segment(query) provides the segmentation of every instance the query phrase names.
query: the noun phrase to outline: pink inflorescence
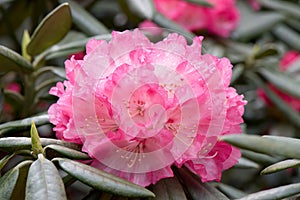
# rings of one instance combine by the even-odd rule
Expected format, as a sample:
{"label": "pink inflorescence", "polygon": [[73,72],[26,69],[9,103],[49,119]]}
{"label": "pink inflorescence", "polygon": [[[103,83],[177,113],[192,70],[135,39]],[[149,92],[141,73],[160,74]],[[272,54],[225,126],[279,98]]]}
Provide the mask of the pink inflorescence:
{"label": "pink inflorescence", "polygon": [[168,18],[175,21],[188,30],[192,31],[205,30],[211,33],[224,37],[228,37],[238,24],[240,18],[238,9],[235,5],[235,0],[208,0],[209,3],[212,4],[212,7],[206,7],[187,2],[184,0],[154,0],[155,5],[158,11],[159,12],[164,15]]}
{"label": "pink inflorescence", "polygon": [[137,29],[133,31],[113,32],[111,42],[100,40],[90,40],[86,46],[86,54],[82,60],[77,60],[73,57],[65,62],[67,80],[59,83],[51,89],[49,93],[59,97],[58,101],[50,107],[48,111],[51,123],[55,125],[54,129],[58,138],[83,145],[83,151],[87,152],[93,159],[93,166],[119,176],[140,185],[145,186],[158,181],[163,178],[173,176],[172,165],[179,167],[185,166],[201,177],[202,181],[220,180],[222,170],[227,169],[235,164],[240,156],[239,150],[225,143],[218,140],[219,136],[227,134],[241,133],[240,123],[244,122],[242,118],[245,102],[242,95],[238,95],[235,89],[229,86],[232,72],[232,66],[227,58],[218,58],[209,54],[201,54],[202,37],[195,37],[192,45],[188,46],[185,38],[177,34],[170,34],[162,41],[153,43]]}

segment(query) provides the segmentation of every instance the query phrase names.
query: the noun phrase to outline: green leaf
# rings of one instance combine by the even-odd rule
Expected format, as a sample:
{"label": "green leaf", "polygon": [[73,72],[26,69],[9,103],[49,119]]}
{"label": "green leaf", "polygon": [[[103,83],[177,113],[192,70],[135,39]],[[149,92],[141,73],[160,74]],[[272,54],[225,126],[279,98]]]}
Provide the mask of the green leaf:
{"label": "green leaf", "polygon": [[126,0],[126,2],[128,6],[131,11],[131,12],[135,13],[140,17],[144,19],[152,19],[154,15],[155,11],[155,8],[153,3],[152,0],[141,0],[137,1],[133,0]]}
{"label": "green leaf", "polygon": [[293,184],[282,186],[275,188],[266,190],[251,194],[237,200],[264,200],[277,199],[281,199],[292,196],[296,194],[300,193],[300,183],[295,183],[297,184]]}
{"label": "green leaf", "polygon": [[92,15],[83,8],[77,3],[75,1],[69,0],[59,0],[60,3],[64,2],[68,2],[69,3],[71,8],[73,21],[74,23],[79,29],[85,33],[90,36],[109,33],[108,29],[101,23]]}
{"label": "green leaf", "polygon": [[27,53],[27,45],[29,44],[30,40],[30,36],[28,31],[26,30],[25,29],[23,33],[22,44],[22,55],[25,59],[29,61],[31,60],[31,56]]}
{"label": "green leaf", "polygon": [[185,195],[184,191],[178,180],[175,175],[175,177],[170,178],[162,179],[157,183],[154,185],[153,186],[153,191],[155,195],[155,198],[152,199],[156,200],[168,200],[166,199],[175,200],[185,200],[187,199]]}
{"label": "green leaf", "polygon": [[48,66],[44,66],[46,67],[43,67],[36,71],[35,75],[33,76],[38,77],[45,73],[49,73],[49,72],[56,75],[57,76],[61,78],[66,79],[66,72],[64,68],[60,67]]}
{"label": "green leaf", "polygon": [[52,161],[57,161],[60,167],[66,172],[71,175],[75,177],[82,182],[96,189],[104,191],[110,193],[122,196],[133,197],[154,197],[154,194],[148,190],[138,185],[132,183],[120,178],[110,174],[84,164],[74,161],[66,159],[60,158],[56,158]]}
{"label": "green leaf", "polygon": [[0,45],[0,72],[7,72],[13,70],[13,71],[17,71],[25,73],[29,73],[33,71],[33,67],[32,66],[27,60],[17,53],[10,49],[4,46]]}
{"label": "green leaf", "polygon": [[281,12],[282,12],[289,15],[294,17],[300,19],[300,14],[299,12],[300,8],[299,4],[293,3],[286,1],[282,1],[276,0],[278,1],[270,0],[260,0],[259,3],[264,7],[275,10]]}
{"label": "green leaf", "polygon": [[4,97],[4,91],[1,87],[0,90],[0,115],[2,116],[3,111]]}
{"label": "green leaf", "polygon": [[71,159],[80,160],[84,160],[91,159],[87,154],[70,148],[59,145],[52,144],[45,147],[44,150],[45,154],[47,155],[51,154],[51,150],[53,150],[61,155]]}
{"label": "green leaf", "polygon": [[274,164],[268,167],[261,171],[261,174],[269,174],[280,171],[290,168],[295,168],[300,166],[300,160],[294,159],[288,159],[290,160],[285,160]]}
{"label": "green leaf", "polygon": [[[7,137],[3,138],[0,138],[0,149],[7,152],[15,152],[19,150],[30,150],[31,148],[31,138],[27,137]],[[41,141],[42,146],[45,146],[53,144],[59,145],[74,149],[79,150],[81,149],[80,145],[79,145],[72,143],[66,142],[61,140],[46,138],[40,138],[40,143]]]}
{"label": "green leaf", "polygon": [[183,185],[186,186],[186,189],[194,200],[202,199],[209,200],[228,200],[228,199],[225,195],[215,188],[213,187],[208,183],[203,183],[193,174],[186,169],[180,168],[182,169],[178,169],[178,172],[183,182]]}
{"label": "green leaf", "polygon": [[257,169],[261,167],[256,163],[246,158],[241,157],[238,161],[238,162],[235,166],[235,167],[244,168],[255,168]]}
{"label": "green leaf", "polygon": [[224,184],[220,182],[218,183],[216,183],[216,187],[222,192],[227,195],[230,199],[235,199],[243,197],[247,195],[247,193],[244,193],[244,192],[237,189],[231,186]]}
{"label": "green leaf", "polygon": [[27,51],[30,55],[34,56],[42,52],[54,44],[60,41],[68,32],[71,27],[72,18],[71,16],[71,12],[68,4],[66,3],[59,6],[46,16],[35,30],[27,47]]}
{"label": "green leaf", "polygon": [[232,73],[231,83],[233,83],[243,74],[244,70],[244,65],[238,65],[234,66]]}
{"label": "green leaf", "polygon": [[232,34],[232,37],[241,41],[248,41],[258,36],[263,33],[267,32],[274,28],[274,26],[280,22],[285,18],[282,14],[275,12],[262,12],[256,13],[250,12],[248,13],[241,13],[243,14],[240,22],[238,27],[236,29]]}
{"label": "green leaf", "polygon": [[241,150],[243,157],[244,157],[254,161],[257,163],[264,164],[264,165],[268,165],[278,162],[279,159],[277,159],[268,155],[254,152],[253,151],[243,150],[244,149]]}
{"label": "green leaf", "polygon": [[0,172],[2,169],[6,164],[15,154],[13,153],[14,154],[7,155],[3,157],[0,161]]}
{"label": "green leaf", "polygon": [[300,127],[300,116],[298,112],[296,111],[285,102],[276,94],[255,74],[250,72],[249,71],[246,75],[249,79],[259,87],[260,87],[264,90],[266,94],[276,107],[278,109],[284,114],[287,119],[295,125],[295,126]]}
{"label": "green leaf", "polygon": [[287,26],[283,24],[279,24],[281,25],[276,26],[273,31],[272,31],[275,36],[286,43],[291,47],[299,51],[300,51],[300,34]]}
{"label": "green leaf", "polygon": [[255,59],[259,59],[274,55],[277,55],[278,54],[278,50],[272,45],[270,45],[265,47],[259,48],[257,52],[255,52]]}
{"label": "green leaf", "polygon": [[42,153],[43,151],[42,145],[41,145],[39,136],[38,132],[34,123],[34,121],[32,121],[30,133],[31,137],[31,141],[33,154],[37,155]]}
{"label": "green leaf", "polygon": [[208,7],[214,7],[214,5],[208,1],[204,0],[184,0],[187,2],[201,6]]}
{"label": "green leaf", "polygon": [[21,168],[29,165],[33,162],[31,161],[23,161],[23,162],[19,164],[11,170],[4,175],[4,176],[0,178],[0,199],[2,200],[11,199],[11,196],[13,192],[14,188],[17,183],[20,171]]}
{"label": "green leaf", "polygon": [[222,136],[220,139],[237,147],[253,151],[270,155],[277,155],[282,156],[288,158],[293,158],[300,159],[300,140],[292,138],[282,137],[281,136],[282,140],[278,139],[272,139],[267,137],[263,137],[254,135],[247,135],[244,134],[240,135],[230,135]]}
{"label": "green leaf", "polygon": [[48,114],[40,114],[38,115],[20,120],[12,121],[1,124],[0,125],[0,137],[6,134],[11,132],[22,131],[28,130],[31,126],[32,121],[34,121],[37,127],[38,126],[48,124],[50,123],[49,120]]}
{"label": "green leaf", "polygon": [[299,91],[300,86],[300,82],[295,80],[291,77],[286,74],[283,73],[275,70],[265,68],[261,68],[258,70],[260,74],[261,74],[271,83],[277,88],[295,97],[300,98],[300,89]]}
{"label": "green leaf", "polygon": [[63,199],[67,199],[63,183],[58,171],[52,162],[48,160],[41,154],[39,154],[38,159],[31,165],[29,169],[28,176],[26,184],[26,191],[25,200],[44,200],[57,199],[61,200]]}

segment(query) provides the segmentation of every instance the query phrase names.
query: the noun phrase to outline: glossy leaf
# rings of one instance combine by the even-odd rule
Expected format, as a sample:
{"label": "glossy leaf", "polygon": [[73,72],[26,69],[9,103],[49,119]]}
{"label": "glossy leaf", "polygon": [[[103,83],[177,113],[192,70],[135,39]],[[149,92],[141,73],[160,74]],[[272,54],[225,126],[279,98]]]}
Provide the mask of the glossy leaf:
{"label": "glossy leaf", "polygon": [[176,177],[172,177],[172,178],[161,179],[159,182],[154,185],[153,186],[153,191],[155,194],[155,198],[152,199],[156,200],[164,200],[168,199],[173,200],[185,200],[187,199],[185,195],[184,191],[177,178]]}
{"label": "glossy leaf", "polygon": [[9,154],[11,155],[7,155],[3,157],[0,161],[0,172],[2,169],[6,164],[15,154]]}
{"label": "glossy leaf", "polygon": [[237,188],[224,184],[220,182],[218,183],[216,183],[216,187],[222,192],[227,195],[230,199],[235,199],[243,197],[247,195],[247,193],[245,193],[242,191],[237,189]]}
{"label": "glossy leaf", "polygon": [[300,51],[300,34],[287,26],[283,24],[279,24],[281,25],[276,26],[273,31],[273,34],[281,40],[288,44],[291,47],[299,51]]}
{"label": "glossy leaf", "polygon": [[192,198],[192,199],[196,200],[200,199],[211,200],[228,200],[228,198],[222,193],[208,183],[203,183],[197,178],[187,170],[182,168],[177,170],[180,176],[183,181],[183,185],[185,185],[187,190]]}
{"label": "glossy leaf", "polygon": [[250,12],[246,16],[242,16],[240,24],[237,28],[232,34],[232,37],[239,40],[244,41],[248,41],[253,38],[274,28],[274,26],[280,22],[285,18],[282,14],[275,12],[255,13]]}
{"label": "glossy leaf", "polygon": [[109,33],[108,29],[101,23],[92,15],[83,8],[77,3],[75,1],[69,0],[59,0],[60,3],[67,2],[69,3],[71,8],[72,14],[73,23],[81,30],[85,33],[90,36],[96,35]]}
{"label": "glossy leaf", "polygon": [[27,47],[27,51],[30,55],[34,56],[42,52],[54,44],[60,41],[67,33],[71,27],[72,18],[71,16],[71,12],[68,4],[66,3],[59,6],[46,16],[35,30]]}
{"label": "glossy leaf", "polygon": [[280,171],[290,168],[295,168],[300,166],[300,160],[294,159],[288,159],[290,160],[285,160],[274,164],[270,166],[269,166],[263,170],[262,169],[261,174],[269,174]]}
{"label": "glossy leaf", "polygon": [[26,184],[26,193],[25,198],[26,200],[47,199],[58,199],[60,200],[67,199],[63,183],[58,171],[52,162],[48,160],[40,153],[37,160],[33,162],[29,169],[28,176]]}
{"label": "glossy leaf", "polygon": [[300,86],[300,82],[295,80],[291,77],[281,72],[265,68],[260,68],[259,71],[265,78],[277,88],[295,97],[300,98],[300,92],[299,90]]}
{"label": "glossy leaf", "polygon": [[91,159],[87,154],[80,151],[75,150],[64,146],[52,144],[45,147],[44,150],[47,156],[50,152],[50,150],[53,150],[61,155],[71,159],[80,160],[84,160]]}
{"label": "glossy leaf", "polygon": [[13,192],[15,186],[18,180],[19,175],[20,171],[20,168],[25,167],[31,164],[33,162],[31,161],[23,161],[15,167],[9,171],[2,177],[0,179],[0,199],[10,199]]}
{"label": "glossy leaf", "polygon": [[295,183],[297,184],[292,184],[284,186],[281,186],[279,187],[266,190],[255,193],[250,194],[242,198],[238,199],[239,200],[264,200],[277,199],[281,199],[292,196],[296,194],[300,193],[300,183]]}
{"label": "glossy leaf", "polygon": [[48,124],[50,123],[49,120],[48,114],[42,114],[38,115],[20,120],[12,121],[1,124],[0,125],[0,136],[2,136],[10,132],[14,132],[24,130],[28,130],[31,126],[31,122],[34,121],[37,126]]}
{"label": "glossy leaf", "polygon": [[140,186],[134,184],[125,180],[110,174],[84,164],[75,161],[59,158],[57,158],[52,161],[57,161],[60,167],[69,174],[75,177],[82,182],[96,189],[121,196],[134,197],[154,197],[154,194],[148,190]]}
{"label": "glossy leaf", "polygon": [[144,19],[152,19],[154,15],[155,11],[155,8],[152,1],[146,0],[141,0],[137,1],[133,0],[126,0],[126,2],[129,8],[132,12],[137,14],[139,16]]}
{"label": "glossy leaf", "polygon": [[[6,137],[4,138],[0,138],[0,149],[4,151],[11,152],[15,152],[19,150],[30,150],[31,148],[31,138],[27,137]],[[81,149],[80,145],[79,145],[72,143],[66,142],[61,140],[46,138],[40,138],[40,139],[42,146],[45,146],[53,144],[59,145],[79,150]]]}
{"label": "glossy leaf", "polygon": [[25,73],[29,73],[33,71],[33,67],[32,66],[27,60],[17,53],[10,49],[6,47],[0,45],[0,72],[7,72],[13,70],[13,71],[17,71]]}
{"label": "glossy leaf", "polygon": [[289,138],[289,140],[276,140],[265,137],[258,136],[254,135],[248,135],[242,134],[244,135],[230,135],[222,136],[221,139],[222,140],[231,144],[238,147],[249,150],[261,153],[263,153],[271,155],[277,155],[282,156],[288,158],[295,158],[300,159],[300,141],[299,139],[295,139]]}

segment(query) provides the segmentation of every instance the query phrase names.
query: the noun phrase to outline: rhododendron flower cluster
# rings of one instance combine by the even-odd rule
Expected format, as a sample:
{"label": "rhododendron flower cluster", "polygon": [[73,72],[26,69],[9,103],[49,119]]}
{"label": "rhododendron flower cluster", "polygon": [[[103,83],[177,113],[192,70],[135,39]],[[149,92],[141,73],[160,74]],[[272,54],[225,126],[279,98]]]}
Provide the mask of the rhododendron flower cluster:
{"label": "rhododendron flower cluster", "polygon": [[[289,51],[284,54],[279,63],[279,70],[283,72],[284,72],[288,71],[290,67],[292,67],[295,62],[299,59],[300,59],[300,53],[292,50],[293,51]],[[274,92],[284,101],[294,109],[299,112],[300,112],[300,99],[292,96],[280,90],[273,85],[272,84],[268,84],[268,87]],[[267,105],[271,106],[272,104],[271,100],[270,100],[262,89],[259,89],[258,92],[258,96],[263,99],[266,103]],[[294,78],[299,80],[299,74],[295,73],[293,74]]]}
{"label": "rhododendron flower cluster", "polygon": [[211,33],[224,37],[228,37],[232,31],[236,28],[239,20],[239,13],[234,0],[208,0],[209,3],[212,4],[212,7],[206,7],[187,2],[184,0],[154,0],[155,5],[157,10],[168,18],[178,23],[185,28],[191,31],[206,30]]}
{"label": "rhododendron flower cluster", "polygon": [[242,95],[238,95],[235,89],[229,86],[232,72],[232,66],[227,58],[218,58],[209,54],[201,55],[201,46],[203,37],[195,37],[192,45],[187,45],[185,38],[177,34],[171,34],[161,41],[154,44],[137,29],[133,31],[113,32],[111,41],[107,42],[103,40],[90,40],[86,46],[86,54],[82,60],[77,60],[73,57],[65,62],[67,80],[59,83],[51,89],[50,93],[59,97],[58,101],[49,108],[50,121],[55,125],[54,129],[58,138],[83,145],[83,151],[87,152],[93,160],[92,165],[143,186],[155,183],[163,178],[174,176],[170,166],[180,167],[185,166],[201,177],[202,181],[220,180],[222,170],[227,169],[235,164],[240,156],[239,150],[225,143],[218,140],[219,136],[234,133],[240,133],[245,102]]}

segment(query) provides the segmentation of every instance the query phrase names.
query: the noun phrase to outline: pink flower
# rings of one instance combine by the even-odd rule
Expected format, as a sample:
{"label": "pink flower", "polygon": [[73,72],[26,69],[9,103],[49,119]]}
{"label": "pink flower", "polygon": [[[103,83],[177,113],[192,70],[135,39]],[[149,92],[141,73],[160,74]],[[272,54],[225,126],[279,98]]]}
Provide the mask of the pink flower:
{"label": "pink flower", "polygon": [[233,29],[234,30],[238,23],[239,19],[239,13],[234,0],[211,0],[207,1],[212,4],[213,8],[200,6],[187,2],[183,0],[154,0],[155,5],[158,11],[169,19],[173,20],[181,25],[185,28],[191,31],[206,30],[214,34],[224,37],[228,37]]}
{"label": "pink flower", "polygon": [[248,0],[248,2],[252,8],[252,9],[256,11],[260,10],[261,6],[258,0]]}
{"label": "pink flower", "polygon": [[239,124],[243,122],[241,117],[244,111],[245,101],[229,86],[232,66],[227,58],[221,59],[208,54],[201,55],[202,36],[194,38],[192,46],[188,46],[185,39],[177,34],[171,34],[162,41],[153,44],[138,30],[133,31],[113,32],[111,41],[91,40],[87,43],[87,53],[83,60],[77,60],[73,57],[65,62],[68,80],[52,88],[50,93],[59,97],[58,102],[50,107],[49,112],[50,121],[55,125],[55,130],[58,138],[83,144],[83,151],[87,152],[93,159],[92,165],[143,186],[155,183],[163,178],[174,176],[170,166],[175,165],[179,167],[185,165],[200,176],[203,181],[220,180],[222,170],[226,169],[235,164],[241,153],[230,145],[217,141],[220,135],[241,132]]}
{"label": "pink flower", "polygon": [[[293,108],[297,111],[300,112],[300,99],[289,95],[275,87],[274,85],[270,84],[268,84],[268,87],[284,101]],[[296,60],[300,58],[300,53],[296,51],[289,51],[284,54],[279,63],[279,69],[284,72],[289,69]],[[271,100],[270,100],[262,89],[259,89],[258,92],[258,96],[264,100],[267,105],[271,106],[272,104]]]}

